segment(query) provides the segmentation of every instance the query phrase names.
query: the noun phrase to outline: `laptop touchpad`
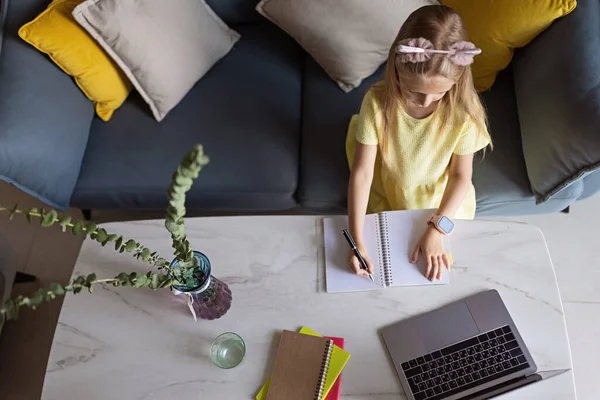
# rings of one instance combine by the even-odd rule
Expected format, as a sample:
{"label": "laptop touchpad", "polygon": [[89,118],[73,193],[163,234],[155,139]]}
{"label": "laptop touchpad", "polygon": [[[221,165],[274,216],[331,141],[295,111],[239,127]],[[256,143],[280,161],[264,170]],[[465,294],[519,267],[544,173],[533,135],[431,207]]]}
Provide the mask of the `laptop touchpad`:
{"label": "laptop touchpad", "polygon": [[458,302],[431,312],[423,316],[418,318],[414,321],[426,350],[430,352],[469,338],[478,334],[479,330],[477,327],[465,302]]}

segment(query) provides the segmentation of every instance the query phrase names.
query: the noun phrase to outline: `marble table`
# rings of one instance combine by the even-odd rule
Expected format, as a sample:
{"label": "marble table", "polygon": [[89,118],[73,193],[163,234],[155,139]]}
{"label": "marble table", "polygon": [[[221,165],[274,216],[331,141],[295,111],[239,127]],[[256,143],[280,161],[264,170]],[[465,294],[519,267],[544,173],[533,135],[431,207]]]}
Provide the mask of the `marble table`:
{"label": "marble table", "polygon": [[[500,292],[539,368],[543,370],[570,369],[572,365],[562,305],[552,265],[542,232],[527,224],[478,221],[459,222],[452,242],[455,263],[450,286],[390,288],[381,291],[335,294],[326,294],[321,217],[220,217],[187,220],[188,237],[195,248],[206,253],[211,260],[214,275],[229,284],[233,294],[233,307],[219,320],[194,322],[183,300],[167,291],[138,290],[130,288],[99,287],[93,294],[68,295],[64,303],[49,359],[42,398],[47,400],[86,399],[166,400],[171,399],[252,399],[270,373],[281,329],[296,330],[304,324],[325,335],[344,337],[352,357],[343,373],[342,398],[356,400],[406,398],[378,332],[379,328],[407,317],[424,312],[483,290],[494,288]],[[121,271],[145,271],[147,267],[128,256],[87,240],[83,246],[75,269],[77,273],[96,272],[99,277],[110,277]],[[104,224],[103,228],[135,239],[165,256],[172,253],[169,236],[161,221]],[[233,330],[245,339],[248,353],[241,365],[231,370],[219,370],[209,359],[209,345],[216,335]],[[507,399],[576,399],[572,371],[507,395]]]}

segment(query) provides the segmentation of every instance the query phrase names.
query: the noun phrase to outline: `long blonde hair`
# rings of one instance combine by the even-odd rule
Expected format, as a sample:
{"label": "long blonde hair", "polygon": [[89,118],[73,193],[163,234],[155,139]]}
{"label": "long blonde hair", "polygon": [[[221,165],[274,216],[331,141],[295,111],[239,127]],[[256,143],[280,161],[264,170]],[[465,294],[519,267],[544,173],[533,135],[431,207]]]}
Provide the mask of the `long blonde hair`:
{"label": "long blonde hair", "polygon": [[451,119],[453,110],[459,107],[473,120],[478,130],[478,134],[483,136],[492,143],[487,128],[487,119],[485,110],[475,89],[470,66],[461,66],[453,63],[445,54],[433,54],[430,59],[424,62],[412,63],[401,63],[396,49],[402,40],[422,37],[432,42],[435,49],[448,49],[450,45],[460,41],[468,41],[466,29],[460,16],[452,9],[446,6],[433,5],[419,8],[411,14],[402,26],[390,50],[388,58],[383,82],[376,85],[382,90],[383,100],[383,116],[384,128],[382,146],[382,152],[386,154],[390,123],[395,116],[402,100],[400,76],[410,76],[410,74],[418,74],[426,76],[441,75],[455,82],[449,92],[439,101],[436,113],[441,122],[440,130],[442,133]]}

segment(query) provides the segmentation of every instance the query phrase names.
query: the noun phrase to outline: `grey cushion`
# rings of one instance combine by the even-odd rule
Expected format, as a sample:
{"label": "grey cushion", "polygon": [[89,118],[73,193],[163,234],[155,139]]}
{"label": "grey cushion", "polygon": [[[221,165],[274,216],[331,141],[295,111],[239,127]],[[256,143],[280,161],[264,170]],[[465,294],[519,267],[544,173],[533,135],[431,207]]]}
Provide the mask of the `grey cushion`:
{"label": "grey cushion", "polygon": [[300,173],[300,185],[298,191],[298,200],[303,207],[319,212],[328,213],[345,213],[347,204],[347,190],[349,171],[345,149],[345,141],[350,117],[359,111],[363,96],[371,85],[381,79],[384,67],[380,68],[377,73],[363,81],[361,85],[350,93],[343,93],[311,56],[307,56],[305,60],[302,132],[302,143]]}
{"label": "grey cushion", "polygon": [[294,41],[275,27],[267,23],[239,28],[242,38],[231,52],[204,76],[172,112],[160,123],[156,122],[139,96],[134,92],[109,123],[104,123],[95,117],[81,173],[72,201],[72,206],[98,209],[134,208],[163,209],[166,205],[166,193],[172,173],[183,156],[194,143],[202,143],[212,162],[203,170],[188,196],[190,207],[205,210],[244,211],[287,209],[295,206],[294,193],[297,186],[299,158],[302,62],[304,54]]}
{"label": "grey cushion", "polygon": [[490,132],[495,145],[495,150],[487,152],[482,162],[479,154],[474,165],[473,181],[476,189],[477,201],[477,215],[517,215],[553,212],[562,210],[578,198],[582,190],[582,184],[577,184],[562,192],[547,203],[537,205],[527,176],[520,139],[519,119],[517,112],[512,75],[511,69],[507,69],[499,74],[493,87],[483,95],[483,99],[488,112],[490,127]]}
{"label": "grey cushion", "polygon": [[95,40],[121,69],[150,107],[157,121],[161,121],[170,110],[174,108],[194,85],[217,62],[227,54],[239,39],[239,34],[228,27],[203,0],[178,0],[175,8],[172,3],[160,1],[138,2],[124,2],[120,0],[86,0],[73,9],[73,17]]}
{"label": "grey cushion", "polygon": [[558,20],[525,48],[517,52],[513,62],[515,74],[515,83],[525,158],[529,179],[539,202],[547,201],[577,179],[600,167],[600,34],[600,2],[596,0],[579,0],[577,7],[570,15]]}
{"label": "grey cushion", "polygon": [[207,3],[223,20],[227,25],[246,23],[251,23],[255,22],[266,21],[255,9],[255,8],[259,0],[206,0]]}
{"label": "grey cushion", "polygon": [[[16,186],[47,204],[58,209],[66,209],[78,175],[87,140],[94,111],[92,104],[66,74],[57,67],[44,55],[18,38],[17,31],[20,26],[31,20],[49,4],[47,0],[19,0],[8,2],[7,14],[0,58],[0,178]],[[7,2],[3,0],[2,7],[6,6]]]}

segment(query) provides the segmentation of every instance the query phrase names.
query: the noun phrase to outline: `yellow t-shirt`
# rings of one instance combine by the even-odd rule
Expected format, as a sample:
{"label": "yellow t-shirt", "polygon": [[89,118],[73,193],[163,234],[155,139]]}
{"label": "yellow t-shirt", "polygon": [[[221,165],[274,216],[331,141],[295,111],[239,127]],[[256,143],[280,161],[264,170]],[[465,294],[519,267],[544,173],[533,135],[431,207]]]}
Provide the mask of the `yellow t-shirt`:
{"label": "yellow t-shirt", "polygon": [[[390,210],[425,209],[438,209],[447,183],[450,162],[453,154],[464,155],[475,153],[488,145],[489,141],[482,135],[478,135],[476,126],[466,112],[455,112],[452,120],[447,123],[444,132],[440,132],[440,121],[435,112],[426,118],[414,119],[400,105],[395,120],[390,121],[390,134],[388,138],[386,158],[381,156],[381,147],[378,151],[368,207],[368,213],[374,213]],[[359,114],[352,117],[348,131],[346,147],[349,164],[352,166],[357,142],[367,145],[377,145],[382,142],[383,128],[383,112],[379,87],[373,87],[365,95]],[[476,205],[474,188],[472,184],[463,202],[456,213],[455,218],[470,219],[474,217]]]}

